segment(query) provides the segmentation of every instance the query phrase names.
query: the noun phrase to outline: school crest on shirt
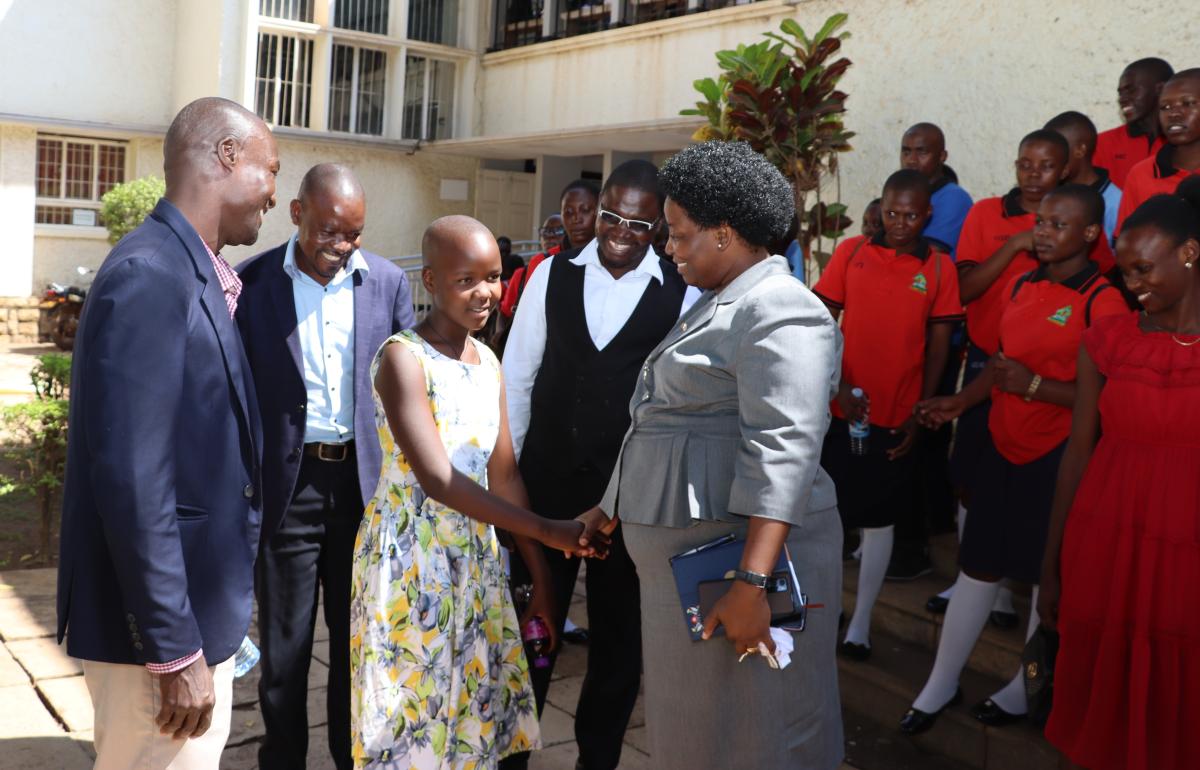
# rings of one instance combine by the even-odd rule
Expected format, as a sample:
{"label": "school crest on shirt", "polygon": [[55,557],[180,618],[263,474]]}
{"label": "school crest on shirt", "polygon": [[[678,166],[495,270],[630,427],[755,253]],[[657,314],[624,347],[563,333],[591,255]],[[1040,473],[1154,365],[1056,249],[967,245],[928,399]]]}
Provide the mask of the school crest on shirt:
{"label": "school crest on shirt", "polygon": [[927,281],[925,275],[922,273],[917,273],[914,277],[910,287],[912,290],[922,294],[927,294]]}
{"label": "school crest on shirt", "polygon": [[1066,326],[1071,316],[1073,309],[1071,305],[1067,305],[1060,308],[1053,313],[1047,320],[1059,326]]}

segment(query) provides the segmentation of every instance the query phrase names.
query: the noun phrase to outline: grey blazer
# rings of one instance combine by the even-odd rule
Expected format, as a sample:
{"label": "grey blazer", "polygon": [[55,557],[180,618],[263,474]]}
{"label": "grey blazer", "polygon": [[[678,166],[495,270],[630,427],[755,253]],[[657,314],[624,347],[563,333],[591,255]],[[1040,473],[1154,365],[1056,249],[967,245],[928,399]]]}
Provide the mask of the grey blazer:
{"label": "grey blazer", "polygon": [[625,437],[618,462],[600,506],[607,513],[637,524],[685,528],[698,520],[737,521],[739,516],[758,516],[801,525],[804,514],[836,506],[835,485],[819,464],[823,441],[831,419],[830,402],[839,384],[843,336],[824,304],[791,274],[786,260],[775,255],[751,267],[718,293],[706,292],[647,357],[631,402],[632,424]]}

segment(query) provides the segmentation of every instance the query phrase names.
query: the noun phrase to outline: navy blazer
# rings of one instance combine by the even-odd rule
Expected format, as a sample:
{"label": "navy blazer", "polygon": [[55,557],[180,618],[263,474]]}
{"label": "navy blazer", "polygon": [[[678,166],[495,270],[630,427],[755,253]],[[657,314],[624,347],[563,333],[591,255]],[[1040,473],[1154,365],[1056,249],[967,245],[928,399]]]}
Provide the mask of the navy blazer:
{"label": "navy blazer", "polygon": [[207,662],[213,666],[234,654],[249,626],[253,599],[253,567],[261,530],[260,458],[261,432],[254,391],[241,342],[204,242],[178,209],[163,198],[143,224],[120,241],[99,269],[83,309],[74,347],[57,601],[59,642],[66,634],[68,655],[89,660],[133,664],[170,662],[203,648]]}
{"label": "navy blazer", "polygon": [[[287,242],[236,266],[244,285],[236,317],[256,384],[264,432],[264,541],[277,530],[292,498],[300,466],[306,422],[307,398],[292,281],[283,268]],[[364,504],[373,496],[380,474],[382,457],[377,435],[370,368],[375,353],[388,337],[415,324],[411,292],[404,271],[380,256],[361,250],[370,270],[354,273],[354,433],[358,476]]]}

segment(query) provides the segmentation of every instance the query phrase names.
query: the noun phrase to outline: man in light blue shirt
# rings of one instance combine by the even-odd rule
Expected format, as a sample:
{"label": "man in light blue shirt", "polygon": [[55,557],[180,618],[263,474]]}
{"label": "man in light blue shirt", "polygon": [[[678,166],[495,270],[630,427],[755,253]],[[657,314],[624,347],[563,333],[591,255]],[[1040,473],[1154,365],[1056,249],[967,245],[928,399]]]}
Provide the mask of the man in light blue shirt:
{"label": "man in light blue shirt", "polygon": [[342,166],[322,163],[308,171],[289,209],[297,231],[287,242],[238,266],[244,287],[237,314],[263,417],[264,524],[256,575],[262,669],[259,690],[265,733],[259,752],[260,768],[304,768],[308,742],[307,689],[319,585],[324,597],[324,617],[329,630],[328,731],[330,750],[338,770],[350,769],[349,600],[353,548],[365,502],[371,498],[380,475],[381,455],[374,417],[370,364],[385,338],[415,323],[411,294],[403,272],[388,261],[360,248],[366,213],[365,195],[354,173]]}
{"label": "man in light blue shirt", "polygon": [[[1101,194],[1105,204],[1103,224],[1105,235],[1110,244],[1114,243],[1113,237],[1122,195],[1122,191],[1112,180],[1108,169],[1092,165],[1098,136],[1093,120],[1078,111],[1067,111],[1056,116],[1046,123],[1043,128],[1056,131],[1064,136],[1070,148],[1067,177],[1063,182],[1088,185]],[[1123,288],[1123,280],[1116,285]]]}

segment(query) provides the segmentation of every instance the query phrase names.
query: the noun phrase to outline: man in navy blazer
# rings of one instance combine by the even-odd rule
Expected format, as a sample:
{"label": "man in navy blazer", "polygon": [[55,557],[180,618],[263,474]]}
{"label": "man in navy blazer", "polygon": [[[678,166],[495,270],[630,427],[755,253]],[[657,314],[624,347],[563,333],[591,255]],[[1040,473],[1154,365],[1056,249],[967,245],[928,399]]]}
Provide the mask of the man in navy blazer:
{"label": "man in navy blazer", "polygon": [[81,659],[94,706],[96,768],[216,768],[229,731],[234,655],[250,624],[254,566],[260,536],[262,493],[260,479],[262,436],[254,387],[233,317],[241,289],[235,273],[219,254],[224,246],[254,243],[265,212],[272,208],[279,163],[274,139],[262,120],[231,101],[206,97],[184,107],[172,123],[164,143],[166,194],[143,224],[120,241],[101,266],[84,307],[74,349],[57,602],[59,640],[66,636],[68,654]]}
{"label": "man in navy blazer", "polygon": [[385,259],[359,248],[365,223],[365,197],[359,181],[347,167],[322,163],[308,171],[289,210],[298,231],[285,243],[238,266],[246,298],[236,315],[254,376],[264,428],[264,537],[256,574],[262,668],[259,690],[265,733],[259,752],[260,768],[304,768],[308,742],[307,685],[317,607],[318,583],[324,588],[324,617],[329,630],[329,665],[327,699],[329,747],[337,768],[351,768],[349,653],[349,605],[353,548],[364,507],[374,494],[382,463],[375,418],[369,365],[385,339],[415,323],[410,288],[403,271]]}

